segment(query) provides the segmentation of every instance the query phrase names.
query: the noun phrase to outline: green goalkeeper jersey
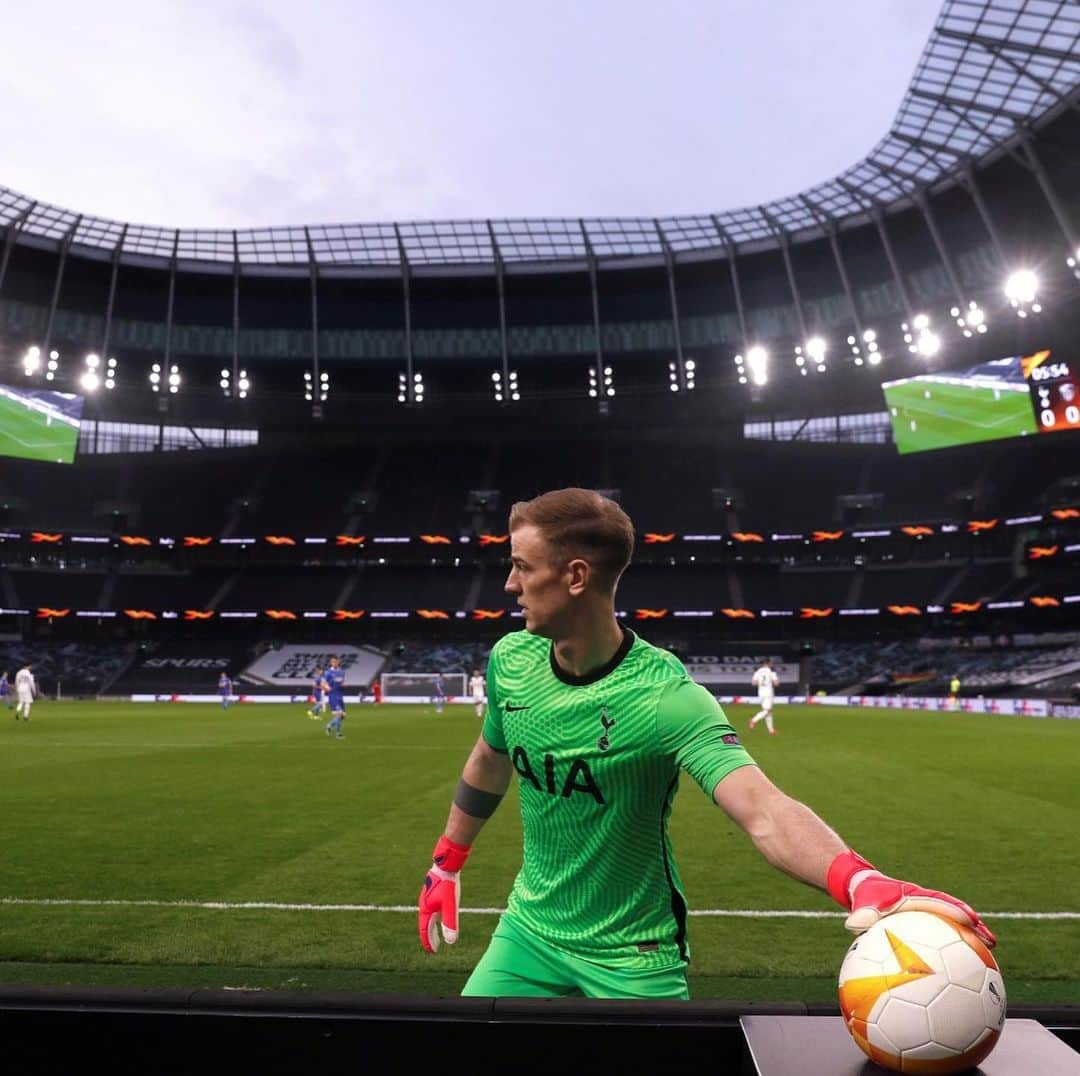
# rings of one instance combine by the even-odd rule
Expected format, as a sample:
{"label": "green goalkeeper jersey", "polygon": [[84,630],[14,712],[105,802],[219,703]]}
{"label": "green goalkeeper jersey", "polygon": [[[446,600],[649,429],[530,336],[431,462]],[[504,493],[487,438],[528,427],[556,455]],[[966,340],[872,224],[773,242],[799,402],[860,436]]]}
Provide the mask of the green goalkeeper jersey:
{"label": "green goalkeeper jersey", "polygon": [[668,821],[683,768],[710,798],[718,782],[734,769],[753,763],[715,699],[692,680],[675,655],[651,645],[624,628],[624,642],[609,663],[580,678],[558,667],[551,642],[522,630],[503,637],[494,645],[488,664],[488,708],[482,736],[493,749],[507,753],[517,773],[523,829],[523,862],[509,898],[507,915],[547,943],[610,966],[656,968],[689,961],[687,908],[668,833]]}

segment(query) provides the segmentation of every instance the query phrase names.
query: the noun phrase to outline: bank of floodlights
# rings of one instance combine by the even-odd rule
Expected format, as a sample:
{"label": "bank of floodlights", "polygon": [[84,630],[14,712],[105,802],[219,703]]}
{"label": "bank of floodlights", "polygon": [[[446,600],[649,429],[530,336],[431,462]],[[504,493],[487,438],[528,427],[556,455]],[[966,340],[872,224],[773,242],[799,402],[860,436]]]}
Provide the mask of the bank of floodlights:
{"label": "bank of floodlights", "polygon": [[1076,251],[1066,259],[1068,267],[1072,270],[1074,277],[1080,281],[1080,246]]}
{"label": "bank of floodlights", "polygon": [[[683,364],[686,391],[691,391],[695,388],[696,364],[695,359],[686,359]],[[669,365],[669,390],[676,394],[679,390],[678,371],[677,362],[671,361]]]}
{"label": "bank of floodlights", "polygon": [[21,361],[24,374],[29,377],[32,376],[41,369],[41,349],[37,346],[30,346],[24,354]]}
{"label": "bank of floodlights", "polygon": [[801,375],[805,376],[812,367],[817,374],[826,372],[827,343],[823,337],[816,336],[807,340],[804,345],[795,345],[795,363]]}
{"label": "bank of floodlights", "polygon": [[861,333],[861,338],[851,335],[847,336],[847,342],[850,347],[853,357],[853,361],[856,366],[871,365],[875,366],[880,364],[882,358],[876,330],[868,328]]}
{"label": "bank of floodlights", "polygon": [[509,371],[504,385],[503,375],[501,371],[493,371],[492,376],[492,384],[494,397],[497,402],[516,401],[520,400],[520,395],[516,371]]}
{"label": "bank of floodlights", "polygon": [[612,366],[597,367],[589,366],[589,396],[593,398],[604,397],[614,397],[615,391]]}
{"label": "bank of floodlights", "polygon": [[422,403],[424,398],[424,385],[422,373],[414,372],[411,386],[406,372],[399,372],[397,398],[399,403],[408,404],[410,395],[410,386],[412,391],[412,400],[417,403]]}
{"label": "bank of floodlights", "polygon": [[99,371],[101,367],[100,357],[96,354],[90,353],[84,358],[84,370],[80,377],[79,384],[81,389],[88,393],[95,393],[101,385],[102,379]]}
{"label": "bank of floodlights", "polygon": [[966,308],[955,306],[951,308],[950,313],[966,338],[972,338],[976,333],[981,334],[987,332],[988,328],[985,311],[980,307],[978,303],[973,300],[968,302]]}
{"label": "bank of floodlights", "polygon": [[761,345],[754,345],[747,350],[745,358],[742,354],[737,354],[734,359],[740,384],[751,383],[755,385],[762,386],[768,382],[768,365],[769,355],[767,350]]}
{"label": "bank of floodlights", "polygon": [[1022,269],[1014,272],[1008,277],[1004,285],[1004,294],[1019,318],[1026,318],[1029,313],[1034,314],[1040,313],[1042,308],[1038,300],[1039,281],[1035,273],[1027,269]]}
{"label": "bank of floodlights", "polygon": [[[251,386],[246,370],[241,369],[238,373],[235,395],[240,399],[246,399]],[[231,397],[233,393],[231,371],[226,368],[221,368],[219,385],[225,397]]]}
{"label": "bank of floodlights", "polygon": [[306,370],[304,374],[304,384],[305,400],[309,402],[325,402],[328,398],[330,388],[329,375],[326,371],[320,371],[317,388],[313,373]]}
{"label": "bank of floodlights", "polygon": [[45,380],[53,382],[59,369],[59,352],[55,350],[50,350],[46,366]]}
{"label": "bank of floodlights", "polygon": [[158,393],[166,389],[171,394],[178,394],[181,383],[181,375],[177,365],[170,365],[167,375],[160,363],[153,363],[148,378],[153,392]]}
{"label": "bank of floodlights", "polygon": [[924,358],[932,357],[940,351],[942,341],[939,335],[933,331],[929,315],[925,313],[919,313],[913,316],[912,323],[904,322],[902,326],[904,340],[910,352]]}

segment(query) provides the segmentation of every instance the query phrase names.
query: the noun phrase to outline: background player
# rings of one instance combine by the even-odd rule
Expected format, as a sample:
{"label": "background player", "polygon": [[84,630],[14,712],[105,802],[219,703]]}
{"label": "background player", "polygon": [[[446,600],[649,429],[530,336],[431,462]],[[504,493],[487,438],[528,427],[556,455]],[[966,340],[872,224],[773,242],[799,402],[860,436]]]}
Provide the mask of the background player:
{"label": "background player", "polygon": [[750,721],[750,727],[754,728],[760,719],[764,718],[770,736],[776,734],[773,721],[773,705],[775,689],[779,684],[779,678],[771,666],[771,658],[765,656],[760,667],[756,670],[751,679],[751,683],[757,687],[758,691],[759,711]]}
{"label": "background player", "polygon": [[8,679],[8,674],[6,670],[0,673],[0,699],[5,707],[9,710],[13,708],[13,704],[11,700],[11,686]]}
{"label": "background player", "polygon": [[473,699],[477,717],[482,718],[484,714],[484,706],[486,701],[485,694],[486,690],[485,679],[478,670],[474,670],[470,679],[470,691]]}
{"label": "background player", "polygon": [[312,673],[312,688],[311,693],[312,703],[307,712],[309,717],[314,720],[320,720],[326,709],[327,685],[324,676],[324,671],[321,665],[316,665]]}
{"label": "background player", "polygon": [[233,689],[233,682],[226,672],[222,671],[219,678],[218,685],[222,709],[227,710],[232,699]]}
{"label": "background player", "polygon": [[436,713],[439,714],[443,713],[444,707],[447,699],[445,685],[444,675],[440,672],[435,675],[433,700]]}
{"label": "background player", "polygon": [[24,667],[18,670],[15,677],[16,709],[16,719],[21,719],[28,722],[32,705],[38,694],[38,688],[32,672],[32,665],[28,663]]}
{"label": "background player", "polygon": [[326,727],[327,736],[332,734],[339,739],[343,739],[342,723],[346,715],[344,698],[345,680],[344,670],[340,666],[340,659],[336,656],[332,656],[329,662],[329,667],[324,674],[324,680],[326,687],[327,705],[332,715],[331,720]]}
{"label": "background player", "polygon": [[517,771],[523,835],[523,863],[490,944],[462,991],[472,996],[687,998],[687,906],[666,830],[682,769],[746,832],[768,863],[802,882],[826,891],[849,913],[844,925],[856,934],[900,909],[926,908],[966,924],[991,947],[996,941],[971,908],[949,895],[885,876],[845,844],[810,808],[786,795],[755,766],[713,696],[691,679],[676,656],[647,643],[619,624],[615,614],[615,588],[633,553],[634,527],[619,505],[591,490],[567,489],[515,504],[510,514],[511,568],[505,587],[523,610],[526,628],[500,638],[488,659],[488,716],[465,767],[418,898],[420,944],[429,952],[458,938],[459,878],[477,836],[497,808]]}

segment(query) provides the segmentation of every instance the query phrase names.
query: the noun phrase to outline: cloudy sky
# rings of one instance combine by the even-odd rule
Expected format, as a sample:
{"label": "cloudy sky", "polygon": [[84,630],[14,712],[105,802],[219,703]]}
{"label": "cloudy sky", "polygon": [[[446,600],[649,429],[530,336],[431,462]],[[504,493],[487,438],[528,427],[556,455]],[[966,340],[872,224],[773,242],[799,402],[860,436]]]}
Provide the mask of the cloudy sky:
{"label": "cloudy sky", "polygon": [[648,215],[730,209],[794,192],[841,171],[864,155],[888,129],[941,7],[940,0],[781,0],[550,0],[543,4],[485,1],[267,0],[263,3],[139,0],[43,0],[8,7],[0,40],[0,98],[4,135],[0,185],[84,213],[162,226],[213,227],[471,217]]}

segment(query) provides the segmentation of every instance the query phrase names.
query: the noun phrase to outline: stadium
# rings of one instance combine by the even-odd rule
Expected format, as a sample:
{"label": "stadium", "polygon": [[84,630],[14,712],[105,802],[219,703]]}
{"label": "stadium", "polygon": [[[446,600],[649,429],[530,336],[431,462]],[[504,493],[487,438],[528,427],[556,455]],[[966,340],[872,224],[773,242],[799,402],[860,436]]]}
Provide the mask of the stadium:
{"label": "stadium", "polygon": [[[833,901],[777,873],[688,786],[671,818],[694,939],[689,1004],[546,1004],[459,997],[503,910],[522,856],[516,801],[493,816],[465,873],[461,942],[431,959],[416,942],[416,892],[480,724],[468,683],[500,638],[525,626],[507,582],[510,506],[550,490],[582,486],[615,500],[634,522],[634,558],[615,595],[619,622],[677,658],[719,704],[765,771],[878,861],[971,901],[994,930],[1012,1018],[1037,1023],[1074,1059],[1080,1048],[1080,791],[1080,349],[1080,11],[1064,1],[946,0],[891,126],[862,161],[806,190],[760,205],[659,218],[459,219],[200,231],[98,218],[0,186],[0,672],[31,667],[39,689],[31,720],[4,722],[5,874],[0,890],[0,1011],[17,1061],[58,1072],[122,1036],[129,1048],[114,1070],[207,1071],[207,1058],[266,1071],[340,1071],[380,1043],[409,1067],[430,1056],[429,1027],[484,1069],[509,1048],[521,1072],[548,1070],[548,1049],[574,1050],[583,1073],[659,1063],[678,1073],[722,1056],[734,1071],[757,1072],[744,1044],[747,1017],[836,1017],[836,973],[849,943]],[[313,670],[340,656],[349,706],[344,743],[330,743],[307,717]],[[750,677],[766,655],[778,674],[776,740],[746,726],[758,703]],[[685,1043],[681,1060],[660,1044],[673,1028]],[[332,494],[313,495],[313,476],[332,476]],[[447,706],[433,706],[437,673],[447,683]],[[718,849],[739,886],[717,880]]]}

